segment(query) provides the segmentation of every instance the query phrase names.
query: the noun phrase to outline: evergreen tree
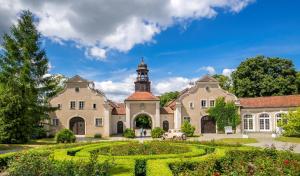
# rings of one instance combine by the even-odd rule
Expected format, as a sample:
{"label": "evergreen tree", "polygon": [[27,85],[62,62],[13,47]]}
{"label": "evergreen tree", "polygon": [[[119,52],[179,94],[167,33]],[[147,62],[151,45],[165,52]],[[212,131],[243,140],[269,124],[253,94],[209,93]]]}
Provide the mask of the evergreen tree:
{"label": "evergreen tree", "polygon": [[0,142],[5,143],[26,143],[30,138],[34,127],[39,124],[40,121],[46,119],[48,116],[48,112],[55,110],[55,108],[51,108],[47,103],[48,99],[56,94],[60,90],[57,86],[57,82],[52,76],[48,74],[48,60],[45,51],[39,46],[41,45],[40,40],[41,37],[34,24],[34,17],[30,11],[23,11],[21,14],[17,24],[12,26],[9,34],[4,34],[2,47],[4,48],[4,52],[0,57]]}

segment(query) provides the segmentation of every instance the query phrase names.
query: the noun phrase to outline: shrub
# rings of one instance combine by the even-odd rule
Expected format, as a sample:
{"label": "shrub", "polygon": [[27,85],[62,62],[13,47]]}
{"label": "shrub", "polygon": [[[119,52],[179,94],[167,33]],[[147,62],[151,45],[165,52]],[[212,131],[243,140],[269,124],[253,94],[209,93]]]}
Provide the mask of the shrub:
{"label": "shrub", "polygon": [[72,131],[68,129],[63,129],[57,133],[56,136],[56,142],[59,143],[74,143],[76,139],[76,138]]}
{"label": "shrub", "polygon": [[42,126],[38,126],[34,128],[33,131],[32,137],[33,139],[37,139],[46,138],[47,137],[47,133],[44,127]]}
{"label": "shrub", "polygon": [[136,159],[135,166],[135,176],[145,176],[146,174],[146,160],[144,159],[138,159],[137,161]]}
{"label": "shrub", "polygon": [[186,136],[190,137],[194,135],[195,129],[196,128],[192,126],[188,121],[184,121],[184,122],[181,128],[181,131],[186,134]]}
{"label": "shrub", "polygon": [[161,138],[165,131],[161,128],[159,127],[154,128],[151,132],[151,137],[154,138]]}
{"label": "shrub", "polygon": [[102,136],[99,132],[98,134],[96,134],[95,133],[94,138],[102,138]]}
{"label": "shrub", "polygon": [[135,138],[135,133],[133,129],[127,128],[126,128],[123,134],[124,137],[129,138]]}
{"label": "shrub", "polygon": [[296,111],[292,112],[292,111],[290,112],[286,115],[284,115],[281,121],[280,123],[279,121],[279,126],[281,126],[284,130],[284,136],[289,136],[300,137],[300,109],[299,107]]}

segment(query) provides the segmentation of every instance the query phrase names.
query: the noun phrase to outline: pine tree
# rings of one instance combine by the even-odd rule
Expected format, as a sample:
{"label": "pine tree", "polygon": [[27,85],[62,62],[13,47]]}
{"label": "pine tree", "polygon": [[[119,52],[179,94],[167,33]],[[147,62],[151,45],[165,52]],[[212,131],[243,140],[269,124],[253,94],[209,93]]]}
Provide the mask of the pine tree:
{"label": "pine tree", "polygon": [[53,77],[48,75],[48,60],[45,51],[40,47],[41,43],[40,41],[41,37],[34,24],[34,17],[30,11],[23,11],[21,14],[17,24],[12,26],[9,34],[4,34],[2,47],[4,48],[4,52],[0,57],[0,142],[5,143],[24,143],[29,140],[35,127],[43,120],[48,118],[48,112],[55,110],[55,108],[51,108],[47,103],[48,99],[55,95],[59,89],[57,87],[57,82]]}

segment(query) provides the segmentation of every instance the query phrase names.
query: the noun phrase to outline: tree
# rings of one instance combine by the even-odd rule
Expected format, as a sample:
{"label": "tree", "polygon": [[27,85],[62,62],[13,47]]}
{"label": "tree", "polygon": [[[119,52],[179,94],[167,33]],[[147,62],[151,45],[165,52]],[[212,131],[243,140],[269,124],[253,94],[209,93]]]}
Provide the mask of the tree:
{"label": "tree", "polygon": [[286,136],[291,136],[300,137],[300,108],[299,108],[295,111],[291,111],[286,115],[283,116],[281,121],[279,121],[278,125],[283,128],[284,132],[283,134]]}
{"label": "tree", "polygon": [[243,62],[238,66],[237,70],[232,73],[233,89],[233,93],[239,97],[258,97],[263,96],[284,95],[288,95],[297,93],[296,72],[292,61],[287,59],[275,58],[271,58],[262,56],[258,56],[254,58],[250,58]]}
{"label": "tree", "polygon": [[34,128],[38,125],[41,120],[48,118],[48,112],[55,110],[48,105],[48,99],[56,95],[59,90],[57,87],[57,83],[53,77],[48,74],[48,60],[45,51],[40,48],[40,35],[36,29],[33,15],[28,11],[23,11],[21,14],[17,24],[12,26],[9,34],[4,34],[2,48],[4,49],[3,53],[0,57],[0,129],[0,142],[5,143],[23,143],[28,141],[32,134]]}
{"label": "tree", "polygon": [[232,90],[232,83],[231,78],[228,78],[230,77],[224,75],[220,75],[216,74],[217,75],[213,75],[214,78],[218,80],[221,88],[227,91],[231,92]]}
{"label": "tree", "polygon": [[193,136],[195,131],[195,127],[190,124],[190,122],[186,121],[184,121],[183,125],[181,127],[181,131],[186,134],[187,137],[192,137]]}
{"label": "tree", "polygon": [[224,97],[221,97],[217,98],[215,107],[212,107],[208,109],[208,113],[210,117],[215,119],[216,122],[218,127],[218,131],[224,131],[224,127],[227,126],[232,126],[235,130],[236,126],[240,123],[240,118],[238,113],[238,109],[233,101],[227,102],[225,102],[225,98]]}
{"label": "tree", "polygon": [[177,91],[173,91],[175,92],[167,92],[161,95],[160,98],[160,106],[162,107],[166,105],[166,103],[177,98],[179,96],[179,92]]}
{"label": "tree", "polygon": [[297,78],[296,82],[298,90],[298,94],[300,94],[300,72],[297,72]]}

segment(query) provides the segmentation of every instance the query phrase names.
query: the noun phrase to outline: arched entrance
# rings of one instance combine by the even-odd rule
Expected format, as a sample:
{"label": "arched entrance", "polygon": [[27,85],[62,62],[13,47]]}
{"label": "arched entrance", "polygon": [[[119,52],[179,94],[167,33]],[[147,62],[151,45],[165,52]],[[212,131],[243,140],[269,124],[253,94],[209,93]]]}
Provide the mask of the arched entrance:
{"label": "arched entrance", "polygon": [[136,116],[134,120],[134,128],[138,128],[139,129],[141,128],[146,129],[150,129],[152,128],[152,124],[151,117],[146,114],[140,114]]}
{"label": "arched entrance", "polygon": [[205,116],[201,118],[201,133],[216,133],[216,123],[214,119],[208,116]]}
{"label": "arched entrance", "polygon": [[123,122],[122,121],[118,121],[117,124],[117,132],[118,134],[122,134],[124,132],[123,129]]}
{"label": "arched entrance", "polygon": [[163,120],[163,129],[164,131],[168,131],[169,129],[169,123],[166,119],[164,122]]}
{"label": "arched entrance", "polygon": [[70,119],[69,123],[69,127],[71,131],[74,131],[72,132],[76,135],[85,135],[85,120],[83,118],[79,117],[72,117],[74,118]]}

